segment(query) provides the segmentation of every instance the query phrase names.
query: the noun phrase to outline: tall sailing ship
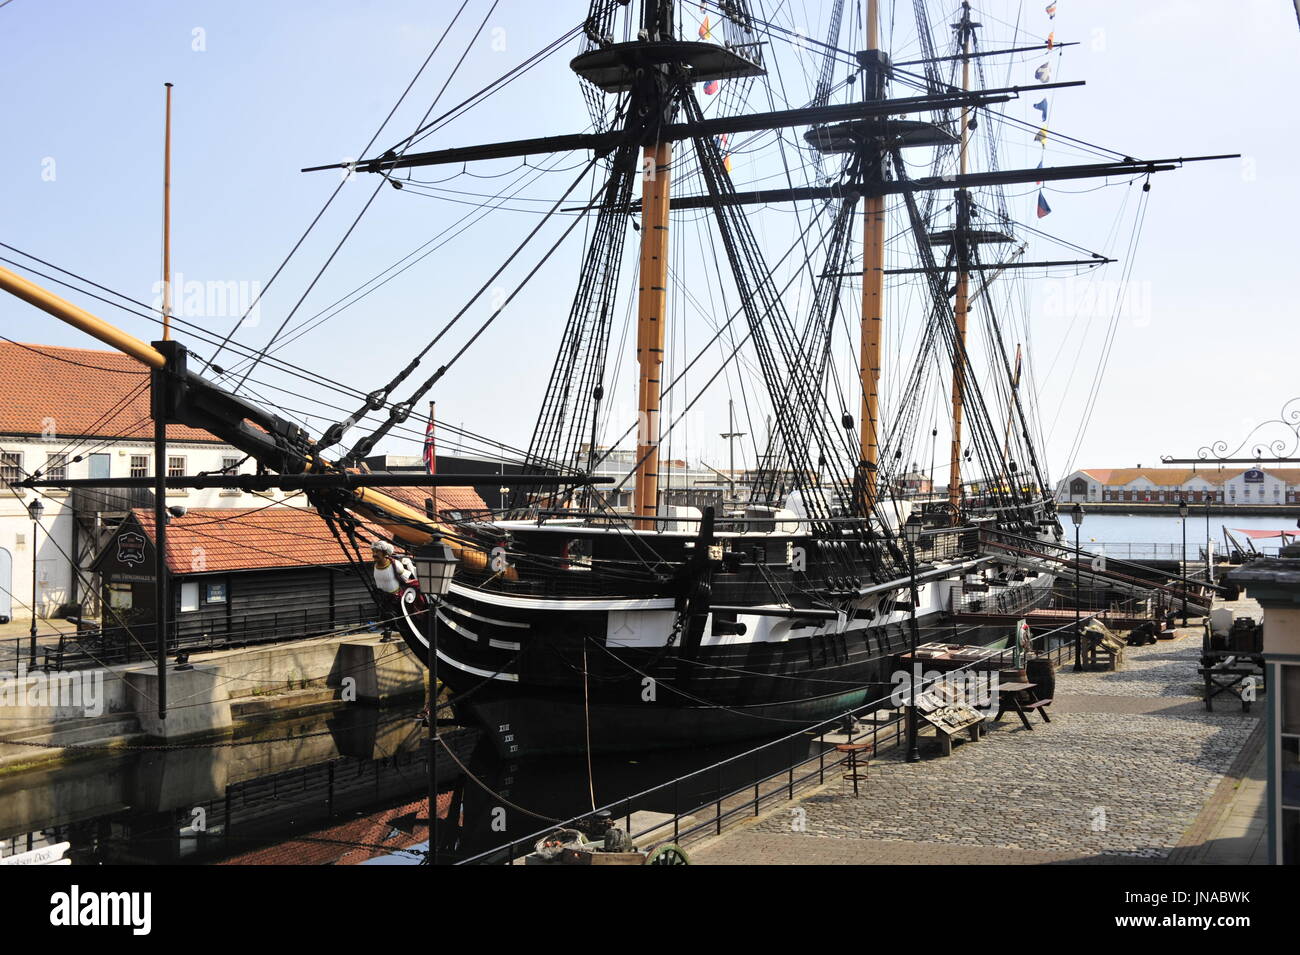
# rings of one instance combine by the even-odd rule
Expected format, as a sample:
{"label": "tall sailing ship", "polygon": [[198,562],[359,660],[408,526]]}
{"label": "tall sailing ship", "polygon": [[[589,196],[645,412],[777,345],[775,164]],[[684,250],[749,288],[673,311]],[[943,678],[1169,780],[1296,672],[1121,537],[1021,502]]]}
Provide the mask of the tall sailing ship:
{"label": "tall sailing ship", "polygon": [[[1051,595],[1055,565],[1040,556],[1061,538],[1028,387],[998,281],[1106,264],[1105,256],[1035,261],[1024,253],[1043,234],[1013,217],[1005,187],[1087,177],[1134,182],[1187,160],[1139,160],[1116,153],[1085,163],[1002,170],[998,142],[1014,125],[1004,104],[1057,89],[1047,62],[1028,85],[987,85],[984,65],[999,57],[1048,55],[1054,40],[988,49],[969,2],[935,25],[923,0],[888,25],[914,55],[893,58],[883,47],[879,3],[829,2],[825,37],[813,39],[762,15],[753,1],[592,0],[585,20],[544,51],[580,45],[570,64],[593,121],[585,132],[417,153],[414,136],[347,169],[381,176],[395,187],[419,191],[413,170],[550,154],[580,155],[583,169],[542,219],[568,215],[585,238],[578,278],[522,468],[531,481],[494,512],[454,520],[378,488],[310,486],[311,500],[364,560],[365,521],[377,522],[417,556],[436,541],[449,544],[458,563],[445,595],[409,583],[393,608],[406,641],[507,754],[608,751],[682,746],[786,732],[888,696],[898,653],[970,600],[1012,615],[1040,605]],[[221,435],[279,474],[348,475],[426,398],[461,352],[449,356],[401,402],[392,398],[441,339],[442,332],[402,370],[320,438],[185,367],[185,350],[173,343],[149,361],[170,392],[166,415]],[[744,401],[756,467],[714,507],[676,507],[663,491],[663,452],[721,379]],[[678,235],[705,235],[715,291],[702,311],[711,334],[694,355],[674,354],[672,320],[681,318]],[[636,422],[621,420],[611,396],[618,383],[617,315],[635,310]],[[738,189],[732,159],[763,146],[779,155],[783,174],[777,186]],[[606,469],[614,448],[633,442],[630,509],[582,477]],[[812,93],[804,105],[774,108],[788,94],[776,68],[782,60],[804,65]],[[782,254],[771,248],[762,220],[796,211],[796,236]],[[915,478],[942,438],[947,446],[944,493]],[[375,426],[335,461],[323,454],[364,423]],[[4,275],[6,288],[59,315],[48,300]],[[491,322],[524,290],[532,271],[493,313]],[[911,321],[910,347],[888,323]],[[692,395],[684,384],[690,370],[706,380]],[[540,225],[505,260],[509,265],[538,234]]]}

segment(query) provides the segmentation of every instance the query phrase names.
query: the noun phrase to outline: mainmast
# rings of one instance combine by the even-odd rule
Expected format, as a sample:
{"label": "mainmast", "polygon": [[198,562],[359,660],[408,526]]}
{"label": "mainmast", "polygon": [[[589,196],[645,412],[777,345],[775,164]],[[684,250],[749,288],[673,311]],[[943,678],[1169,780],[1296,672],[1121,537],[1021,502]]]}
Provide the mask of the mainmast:
{"label": "mainmast", "polygon": [[862,77],[864,102],[871,114],[869,118],[813,127],[804,138],[821,153],[854,153],[859,164],[856,171],[864,204],[863,245],[863,280],[859,344],[860,418],[859,422],[860,454],[854,478],[854,508],[861,517],[872,514],[879,495],[879,395],[884,302],[885,197],[891,190],[885,176],[886,161],[893,149],[955,144],[957,138],[939,124],[917,120],[889,118],[886,92],[892,69],[891,59],[879,46],[878,0],[869,0],[866,19],[868,48],[856,54]]}

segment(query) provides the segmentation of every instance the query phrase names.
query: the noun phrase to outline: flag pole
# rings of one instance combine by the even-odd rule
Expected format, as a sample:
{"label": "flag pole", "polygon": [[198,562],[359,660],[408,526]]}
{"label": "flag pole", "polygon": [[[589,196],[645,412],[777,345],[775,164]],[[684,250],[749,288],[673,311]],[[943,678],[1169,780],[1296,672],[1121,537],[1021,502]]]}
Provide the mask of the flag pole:
{"label": "flag pole", "polygon": [[[436,474],[436,401],[430,401],[424,454],[427,474]],[[437,488],[433,487],[432,492],[433,513],[431,517],[436,517],[438,513],[437,502]]]}
{"label": "flag pole", "polygon": [[170,239],[171,147],[172,82],[166,82],[164,173],[163,246],[163,294],[162,301],[163,323],[163,340],[170,340],[171,294]]}

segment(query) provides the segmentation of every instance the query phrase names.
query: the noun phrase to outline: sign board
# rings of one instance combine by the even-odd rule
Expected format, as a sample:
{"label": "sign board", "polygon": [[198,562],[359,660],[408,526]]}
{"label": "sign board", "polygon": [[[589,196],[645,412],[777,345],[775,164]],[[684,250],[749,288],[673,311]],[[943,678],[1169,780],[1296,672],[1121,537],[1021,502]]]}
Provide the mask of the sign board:
{"label": "sign board", "polygon": [[64,854],[70,847],[70,842],[62,842],[56,844],[0,858],[0,866],[47,865],[51,864],[66,865],[71,864],[71,860],[63,858]]}
{"label": "sign board", "polygon": [[1246,483],[1264,483],[1265,479],[1265,475],[1263,471],[1257,468],[1253,468],[1244,472],[1242,480]]}

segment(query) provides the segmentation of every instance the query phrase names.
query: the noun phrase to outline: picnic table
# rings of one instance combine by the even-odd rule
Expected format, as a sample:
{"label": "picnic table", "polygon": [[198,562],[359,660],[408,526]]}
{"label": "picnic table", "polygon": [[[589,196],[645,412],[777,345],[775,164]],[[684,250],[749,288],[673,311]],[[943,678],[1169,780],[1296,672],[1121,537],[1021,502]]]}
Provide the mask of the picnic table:
{"label": "picnic table", "polygon": [[1224,693],[1231,693],[1239,698],[1243,712],[1250,712],[1255,693],[1261,688],[1265,673],[1263,655],[1234,653],[1226,651],[1207,650],[1202,653],[1201,664],[1197,672],[1204,678],[1206,711],[1213,711],[1213,698]]}
{"label": "picnic table", "polygon": [[1051,722],[1046,710],[1052,699],[1039,700],[1033,690],[1038,684],[1027,682],[1011,682],[998,684],[999,700],[999,710],[993,721],[998,722],[1008,710],[1014,710],[1020,718],[1026,729],[1034,730],[1028,718],[1028,711],[1037,710],[1045,722]]}

